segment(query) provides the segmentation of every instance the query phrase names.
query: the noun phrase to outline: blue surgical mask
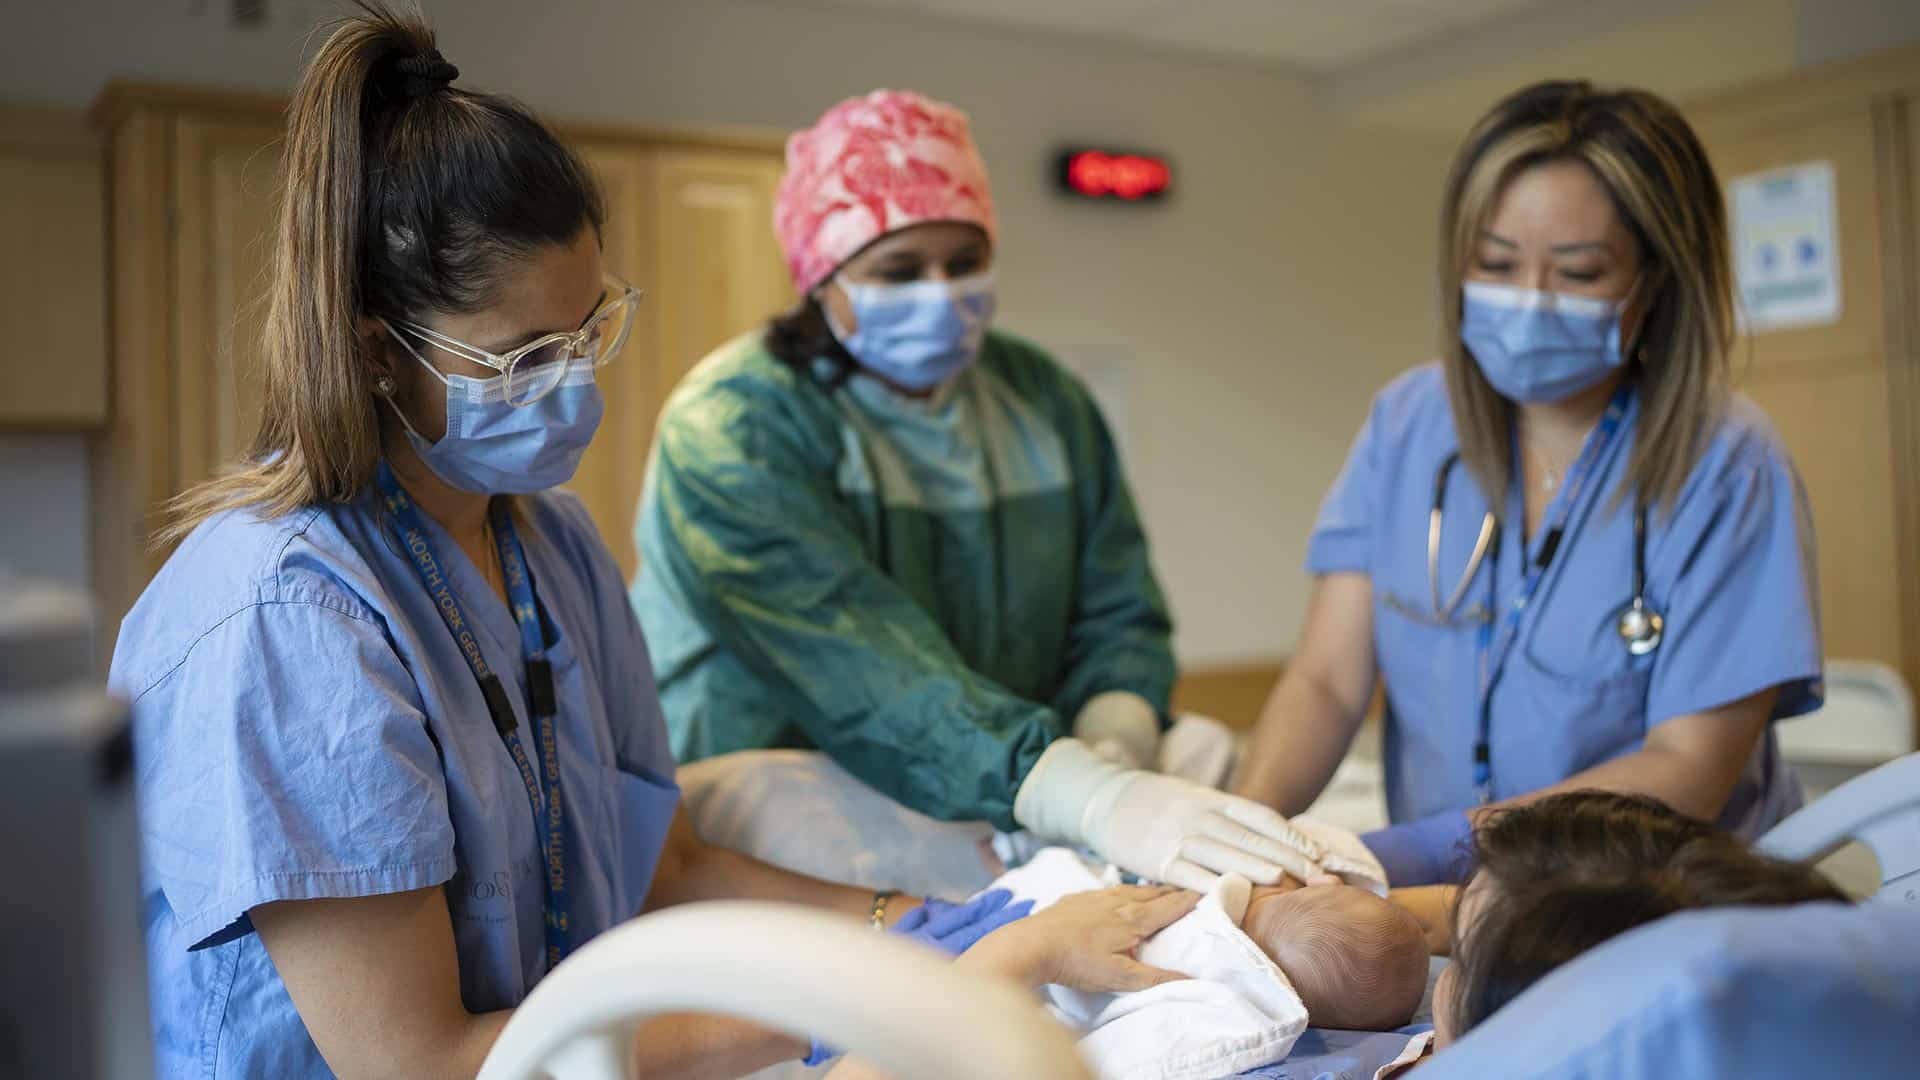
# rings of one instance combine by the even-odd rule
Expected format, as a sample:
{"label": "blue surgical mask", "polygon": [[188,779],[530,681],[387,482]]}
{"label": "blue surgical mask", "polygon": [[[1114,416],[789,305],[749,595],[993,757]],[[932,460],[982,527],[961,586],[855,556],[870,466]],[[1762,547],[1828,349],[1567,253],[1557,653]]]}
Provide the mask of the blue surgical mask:
{"label": "blue surgical mask", "polygon": [[1619,302],[1478,282],[1466,282],[1464,286],[1460,338],[1491,385],[1507,399],[1520,403],[1537,404],[1561,401],[1602,382],[1624,364]]}
{"label": "blue surgical mask", "polygon": [[978,355],[997,301],[991,272],[945,281],[923,281],[900,284],[867,284],[837,279],[851,306],[857,325],[851,334],[842,330],[828,309],[827,318],[834,336],[862,367],[899,386],[915,391],[935,388],[971,364]]}
{"label": "blue surgical mask", "polygon": [[455,488],[483,494],[529,494],[569,482],[600,423],[604,407],[592,362],[575,360],[554,388],[538,399],[516,408],[505,401],[505,374],[485,379],[442,374],[417,353],[411,344],[399,338],[415,358],[447,386],[446,434],[435,443],[419,435],[395,404],[395,410],[417,455],[439,478]]}

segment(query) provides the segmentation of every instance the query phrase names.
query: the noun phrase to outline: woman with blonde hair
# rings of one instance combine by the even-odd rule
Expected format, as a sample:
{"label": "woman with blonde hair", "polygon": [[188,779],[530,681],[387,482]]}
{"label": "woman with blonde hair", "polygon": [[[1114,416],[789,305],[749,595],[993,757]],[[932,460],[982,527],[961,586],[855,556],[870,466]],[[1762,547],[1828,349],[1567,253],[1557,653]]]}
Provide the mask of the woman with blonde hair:
{"label": "woman with blonde hair", "polygon": [[1385,779],[1392,825],[1366,838],[1397,886],[1450,880],[1462,871],[1460,848],[1484,808],[1577,787],[1645,794],[1752,838],[1799,804],[1800,788],[1778,751],[1770,723],[1818,707],[1822,664],[1811,516],[1788,452],[1763,412],[1727,386],[1733,328],[1726,216],[1720,186],[1700,142],[1674,107],[1643,90],[1603,91],[1585,82],[1545,82],[1504,99],[1470,131],[1446,182],[1440,240],[1441,360],[1403,375],[1380,393],[1315,523],[1306,564],[1316,580],[1298,647],[1264,711],[1237,790],[1287,813],[1302,811],[1324,788],[1353,739],[1379,682],[1385,682]]}

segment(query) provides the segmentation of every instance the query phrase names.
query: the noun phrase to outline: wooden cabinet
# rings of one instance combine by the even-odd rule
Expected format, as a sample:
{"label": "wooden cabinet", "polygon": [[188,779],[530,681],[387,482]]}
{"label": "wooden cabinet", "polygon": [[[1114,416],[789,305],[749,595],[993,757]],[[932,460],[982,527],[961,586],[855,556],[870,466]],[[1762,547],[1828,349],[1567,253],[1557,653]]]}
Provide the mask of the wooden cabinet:
{"label": "wooden cabinet", "polygon": [[174,297],[169,343],[172,392],[169,425],[175,483],[181,487],[241,458],[256,431],[260,394],[257,343],[264,318],[265,289],[270,271],[280,183],[279,125],[254,119],[186,114],[171,118],[171,280]]}
{"label": "wooden cabinet", "polygon": [[627,141],[590,137],[576,141],[607,192],[609,218],[604,237],[609,267],[646,291],[632,345],[600,374],[609,414],[572,487],[581,493],[627,577],[638,569],[632,528],[656,419],[669,393],[691,367],[716,346],[792,304],[793,296],[772,230],[772,198],[782,159],[768,150],[665,144],[637,146]]}
{"label": "wooden cabinet", "polygon": [[[109,143],[112,237],[114,414],[96,453],[95,584],[109,621],[124,611],[167,555],[146,544],[166,500],[247,452],[257,423],[259,381],[254,360],[270,266],[280,178],[281,101],[273,98],[116,86],[96,106],[95,121]],[[674,383],[706,352],[792,302],[771,229],[771,199],[781,160],[776,140],[704,139],[678,134],[603,128],[562,128],[603,183],[609,213],[603,236],[608,267],[646,292],[628,347],[600,376],[607,403],[606,421],[573,483],[627,575],[636,569],[632,527],[657,412]]]}
{"label": "wooden cabinet", "polygon": [[1867,658],[1890,663],[1920,687],[1920,427],[1920,356],[1914,327],[1920,292],[1915,283],[1920,232],[1916,228],[1913,106],[1920,101],[1920,51],[1904,51],[1743,91],[1689,108],[1724,183],[1761,171],[1821,160],[1833,167],[1841,309],[1837,320],[1821,325],[1756,333],[1736,341],[1733,357],[1736,384],[1770,413],[1794,455],[1813,505],[1826,649],[1830,657]]}
{"label": "wooden cabinet", "polygon": [[0,236],[5,238],[8,256],[0,262],[0,375],[7,388],[0,396],[0,428],[89,429],[103,425],[108,417],[106,187],[106,161],[101,142],[80,114],[66,110],[0,107]]}

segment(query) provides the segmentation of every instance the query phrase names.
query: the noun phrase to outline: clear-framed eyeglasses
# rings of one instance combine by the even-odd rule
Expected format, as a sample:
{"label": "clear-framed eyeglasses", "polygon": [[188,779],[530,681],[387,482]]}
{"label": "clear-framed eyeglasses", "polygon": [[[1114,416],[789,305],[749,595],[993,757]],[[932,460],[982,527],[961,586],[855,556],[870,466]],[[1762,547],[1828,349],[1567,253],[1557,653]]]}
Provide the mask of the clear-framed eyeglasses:
{"label": "clear-framed eyeglasses", "polygon": [[585,362],[596,368],[611,362],[628,340],[644,292],[609,273],[603,276],[606,290],[598,307],[577,330],[543,335],[502,354],[496,354],[450,337],[416,323],[398,319],[382,321],[401,343],[425,362],[413,345],[415,341],[500,372],[504,377],[504,399],[510,406],[521,407],[534,403],[559,385],[573,365]]}

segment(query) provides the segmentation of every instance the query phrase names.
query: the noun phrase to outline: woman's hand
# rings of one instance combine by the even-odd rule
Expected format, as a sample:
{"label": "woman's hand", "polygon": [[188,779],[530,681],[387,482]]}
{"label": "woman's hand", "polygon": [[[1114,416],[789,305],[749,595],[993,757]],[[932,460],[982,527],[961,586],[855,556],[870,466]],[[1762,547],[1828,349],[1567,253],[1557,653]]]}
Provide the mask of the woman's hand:
{"label": "woman's hand", "polygon": [[1200,899],[1198,894],[1165,886],[1124,886],[1068,896],[1049,908],[989,934],[956,962],[967,967],[993,971],[1033,986],[1052,983],[1092,992],[1138,991],[1188,976],[1140,963],[1133,955],[1138,945],[1193,909]]}

